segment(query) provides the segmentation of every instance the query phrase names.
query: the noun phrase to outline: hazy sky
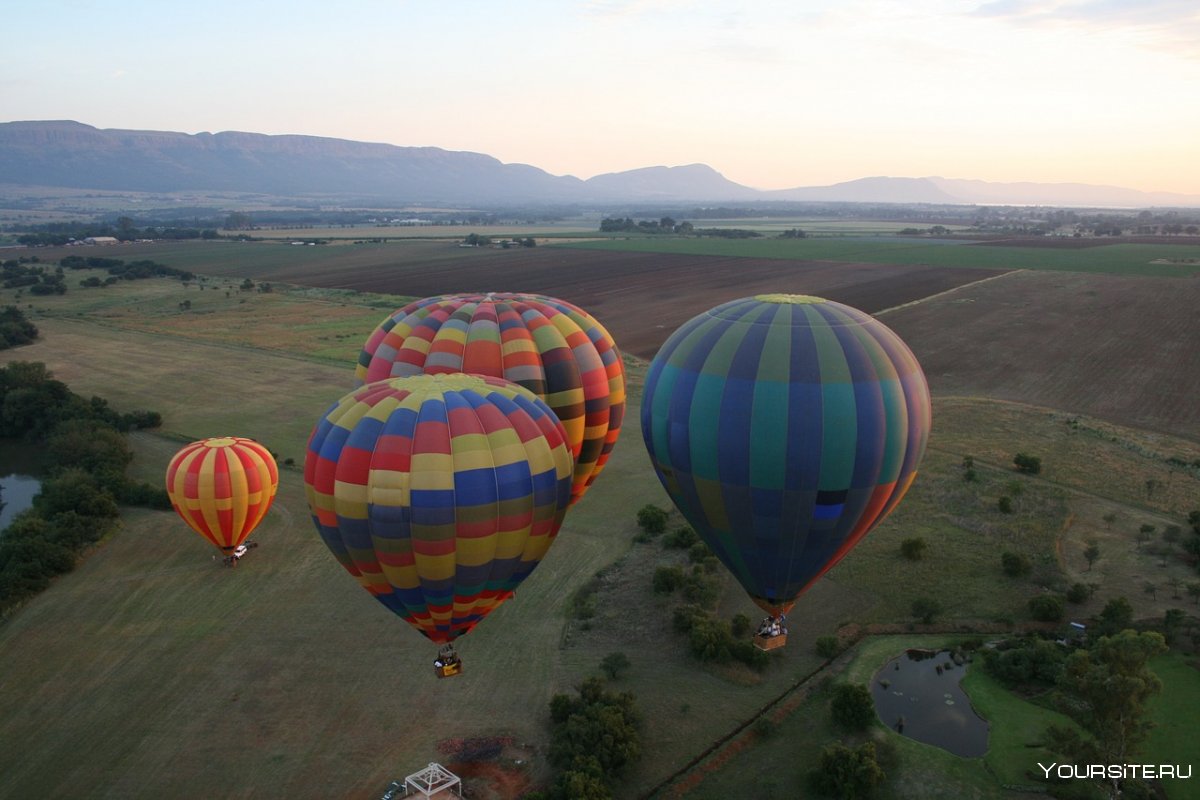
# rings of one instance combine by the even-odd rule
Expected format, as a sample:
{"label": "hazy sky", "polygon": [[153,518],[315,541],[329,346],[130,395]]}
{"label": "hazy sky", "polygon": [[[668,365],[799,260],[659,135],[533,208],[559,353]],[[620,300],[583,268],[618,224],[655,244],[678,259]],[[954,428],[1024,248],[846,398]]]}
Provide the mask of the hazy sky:
{"label": "hazy sky", "polygon": [[646,166],[705,162],[735,181],[763,189],[818,185],[875,175],[974,178],[995,181],[1081,182],[1200,194],[1200,1],[1184,0],[770,0],[742,3],[671,0],[355,0],[164,3],[144,0],[31,0],[6,7],[4,47],[0,49],[0,120],[71,119],[103,128],[290,133],[474,151],[579,177]]}

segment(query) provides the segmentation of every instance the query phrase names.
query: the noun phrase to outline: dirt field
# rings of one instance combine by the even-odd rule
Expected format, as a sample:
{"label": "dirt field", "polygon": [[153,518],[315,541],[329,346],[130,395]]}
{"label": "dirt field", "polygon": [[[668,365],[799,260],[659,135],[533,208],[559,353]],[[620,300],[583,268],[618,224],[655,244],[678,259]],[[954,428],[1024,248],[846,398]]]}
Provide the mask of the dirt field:
{"label": "dirt field", "polygon": [[1200,325],[1196,324],[1200,284],[1195,278],[1145,278],[1041,272],[1016,272],[991,281],[977,283],[953,293],[886,314],[881,318],[908,343],[922,364],[934,394],[985,396],[1085,414],[1123,424],[1200,440]]}
{"label": "dirt field", "polygon": [[541,248],[517,253],[501,250],[479,252],[462,261],[435,260],[406,262],[402,268],[387,270],[315,270],[298,265],[295,271],[278,270],[271,276],[275,280],[326,287],[417,296],[457,292],[495,290],[536,292],[571,300],[602,321],[624,351],[650,359],[673,330],[696,314],[725,301],[760,292],[814,293],[870,312],[908,302],[992,275],[996,271],[826,262],[806,262],[666,254],[626,253],[558,248]]}

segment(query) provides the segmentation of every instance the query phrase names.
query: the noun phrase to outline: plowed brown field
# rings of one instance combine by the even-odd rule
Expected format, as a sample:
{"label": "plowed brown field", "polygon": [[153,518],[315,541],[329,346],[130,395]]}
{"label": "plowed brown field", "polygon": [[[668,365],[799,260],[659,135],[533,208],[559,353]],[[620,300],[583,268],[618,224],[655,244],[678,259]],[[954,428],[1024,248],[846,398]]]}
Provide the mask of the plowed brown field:
{"label": "plowed brown field", "polygon": [[1146,278],[1027,271],[1017,272],[883,315],[882,320],[906,340],[922,364],[935,394],[983,396],[1051,407],[1200,440],[1200,281],[1195,278]]}
{"label": "plowed brown field", "polygon": [[293,275],[277,271],[271,279],[308,285],[420,296],[469,291],[519,291],[540,293],[565,299],[587,310],[604,324],[624,351],[646,358],[652,357],[669,334],[691,317],[722,302],[757,293],[776,292],[815,294],[872,312],[909,302],[999,273],[990,271],[890,265],[795,261],[541,248],[535,250],[482,252],[458,263],[407,261],[398,269],[319,272],[301,268]]}

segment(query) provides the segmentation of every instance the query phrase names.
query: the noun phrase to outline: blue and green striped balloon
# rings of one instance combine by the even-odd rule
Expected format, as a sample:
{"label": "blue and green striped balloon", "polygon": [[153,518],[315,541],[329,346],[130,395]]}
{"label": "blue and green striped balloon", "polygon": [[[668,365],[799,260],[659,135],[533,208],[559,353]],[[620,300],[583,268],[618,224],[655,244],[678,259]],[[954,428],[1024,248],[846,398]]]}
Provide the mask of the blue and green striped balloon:
{"label": "blue and green striped balloon", "polygon": [[769,294],[743,298],[720,305],[689,320],[668,339],[650,365],[642,405],[642,430],[654,469],[681,513],[760,606],[774,615],[786,612],[809,586],[850,551],[860,539],[897,505],[914,480],[932,421],[926,378],[911,351],[894,332],[866,313],[842,304],[810,296]]}

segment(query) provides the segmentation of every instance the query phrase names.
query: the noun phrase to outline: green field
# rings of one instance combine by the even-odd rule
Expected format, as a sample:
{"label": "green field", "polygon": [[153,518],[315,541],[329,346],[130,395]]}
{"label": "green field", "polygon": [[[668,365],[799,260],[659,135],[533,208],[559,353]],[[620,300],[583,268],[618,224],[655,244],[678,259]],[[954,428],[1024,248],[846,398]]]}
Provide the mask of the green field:
{"label": "green field", "polygon": [[[517,596],[462,643],[467,672],[453,682],[433,679],[432,647],[367,596],[333,559],[311,529],[299,470],[284,468],[279,498],[257,538],[263,544],[235,570],[221,570],[210,561],[211,549],[169,512],[125,511],[121,530],[0,628],[0,796],[43,797],[86,791],[97,796],[369,796],[432,760],[449,760],[437,743],[472,736],[510,736],[532,782],[547,777],[548,699],[594,673],[605,654],[623,650],[634,665],[615,687],[635,692],[644,715],[645,756],[618,785],[617,797],[637,797],[651,789],[818,666],[813,641],[848,624],[906,626],[912,599],[934,592],[944,603],[943,626],[1026,619],[1025,600],[1046,588],[1059,589],[1081,568],[1058,553],[1063,531],[1110,508],[1173,519],[1169,506],[1146,505],[1120,482],[1047,458],[1046,476],[1018,479],[1005,460],[1008,449],[1031,444],[1083,464],[1095,445],[1107,472],[1125,473],[1132,485],[1157,464],[1135,432],[1113,428],[1119,442],[1083,435],[1037,408],[936,398],[934,438],[920,477],[902,507],[800,602],[793,641],[762,675],[735,668],[705,668],[688,656],[685,638],[670,629],[671,601],[651,592],[654,566],[682,557],[654,543],[633,544],[635,509],[648,502],[669,506],[641,447],[636,393],[613,459],[592,490],[568,515],[560,540]],[[36,344],[4,352],[1,360],[42,360],[79,394],[106,396],[117,409],[151,408],[165,416],[162,431],[136,434],[134,476],[157,481],[180,440],[231,434],[251,435],[299,464],[310,428],[327,406],[349,390],[360,340],[399,298],[279,286],[272,293],[242,292],[217,279],[203,285],[156,279],[22,300],[43,334]],[[901,741],[891,797],[998,797],[997,781],[977,766]],[[815,708],[783,720],[777,742],[797,742],[788,759],[824,743]],[[999,553],[1018,546],[1036,563],[1029,578],[1008,579],[999,571]],[[595,618],[569,619],[570,598],[597,574]],[[927,538],[930,555],[922,562],[901,562],[898,543],[913,534]],[[758,613],[736,586],[728,582],[720,613]],[[1015,479],[1023,484],[1015,514],[1000,515],[994,500]],[[1140,563],[1134,548],[1114,548],[1095,566]],[[965,453],[977,455],[980,481],[964,483],[958,466]],[[1196,475],[1176,473],[1172,491],[1200,497]],[[1139,594],[1129,597],[1142,615],[1158,614],[1158,602]],[[1159,436],[1163,453],[1194,446]],[[750,748],[751,753],[769,769],[771,750]],[[1124,591],[1114,576],[1096,596]],[[922,793],[930,780],[941,794]]]}
{"label": "green field", "polygon": [[956,240],[911,240],[898,237],[868,237],[864,238],[812,237],[804,239],[635,238],[571,243],[560,246],[603,250],[797,260],[817,260],[985,269],[1026,269],[1166,277],[1200,274],[1200,247],[1163,244],[1116,244],[1077,249],[989,246]]}

